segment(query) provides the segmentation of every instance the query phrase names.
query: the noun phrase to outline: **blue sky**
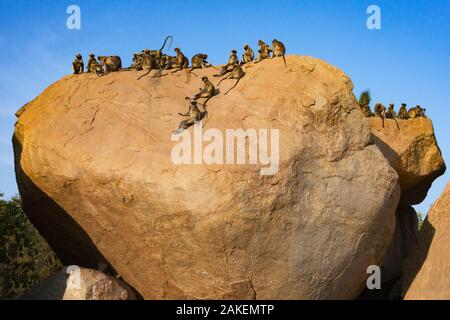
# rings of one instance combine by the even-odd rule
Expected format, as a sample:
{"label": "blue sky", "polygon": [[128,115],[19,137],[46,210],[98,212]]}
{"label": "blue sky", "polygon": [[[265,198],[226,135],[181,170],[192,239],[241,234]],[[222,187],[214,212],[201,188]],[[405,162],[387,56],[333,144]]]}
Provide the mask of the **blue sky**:
{"label": "blue sky", "polygon": [[[199,52],[209,53],[210,62],[217,64],[225,62],[232,48],[240,49],[245,42],[256,48],[257,40],[278,38],[284,41],[290,53],[314,56],[323,59],[339,67],[351,77],[355,85],[355,95],[369,87],[374,100],[386,103],[395,102],[397,106],[403,102],[413,105],[419,104],[427,108],[427,113],[433,120],[437,138],[447,164],[450,164],[450,1],[416,0],[365,1],[361,0],[229,1],[136,1],[100,1],[0,0],[0,191],[8,197],[17,193],[14,172],[11,139],[15,120],[14,112],[41,92],[46,87],[70,72],[70,65],[75,53],[80,52],[86,57],[89,52],[108,55],[115,54],[122,56],[125,65],[130,65],[132,52],[147,48],[158,48],[167,33],[175,36],[174,45],[180,47],[189,56]],[[435,182],[426,200],[417,208],[425,214],[450,180],[450,172]],[[370,30],[366,27],[367,7],[373,3],[381,8],[382,30]],[[73,3],[81,7],[81,30],[66,29],[67,7]]]}

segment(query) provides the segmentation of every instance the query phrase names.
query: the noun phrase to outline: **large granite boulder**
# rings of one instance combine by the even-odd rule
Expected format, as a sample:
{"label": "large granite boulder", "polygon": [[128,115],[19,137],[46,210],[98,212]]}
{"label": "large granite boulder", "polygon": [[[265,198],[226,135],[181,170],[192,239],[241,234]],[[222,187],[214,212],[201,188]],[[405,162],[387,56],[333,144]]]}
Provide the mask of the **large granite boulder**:
{"label": "large granite boulder", "polygon": [[[17,180],[27,214],[65,263],[96,267],[99,262],[108,263],[146,299],[203,298],[228,299],[349,299],[357,297],[365,285],[368,266],[381,264],[395,229],[395,213],[400,195],[398,176],[378,148],[370,142],[370,127],[357,106],[351,80],[340,70],[320,60],[309,57],[288,56],[286,68],[280,58],[247,67],[245,76],[228,95],[223,94],[234,84],[234,80],[224,81],[219,88],[221,92],[208,102],[208,117],[203,120],[203,133],[225,134],[226,129],[279,129],[279,168],[270,175],[261,175],[262,164],[218,164],[175,164],[171,156],[176,144],[170,135],[182,119],[178,114],[187,110],[186,96],[194,95],[202,84],[200,77],[206,75],[217,84],[213,69],[195,70],[197,76],[181,72],[157,78],[146,77],[138,81],[139,72],[124,71],[101,77],[87,74],[65,77],[51,86],[19,112],[14,138]],[[277,148],[269,150],[275,156]]]}

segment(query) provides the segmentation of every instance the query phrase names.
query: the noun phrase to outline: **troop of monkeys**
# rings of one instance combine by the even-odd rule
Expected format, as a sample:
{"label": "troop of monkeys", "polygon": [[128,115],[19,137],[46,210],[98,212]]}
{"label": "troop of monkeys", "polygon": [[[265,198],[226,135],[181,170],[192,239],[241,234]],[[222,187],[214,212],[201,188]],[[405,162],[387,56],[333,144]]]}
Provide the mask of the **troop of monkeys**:
{"label": "troop of monkeys", "polygon": [[[245,76],[245,72],[241,66],[252,62],[258,63],[266,59],[278,57],[283,57],[284,65],[287,67],[285,56],[286,50],[285,46],[281,41],[274,39],[271,47],[261,40],[258,41],[259,50],[257,58],[249,45],[245,45],[241,61],[239,61],[236,50],[232,50],[228,62],[220,70],[215,68],[207,60],[209,55],[201,53],[194,55],[191,60],[191,65],[189,68],[189,60],[178,47],[174,49],[176,55],[172,56],[161,53],[170,38],[169,49],[173,41],[173,36],[167,36],[160,50],[153,50],[145,49],[140,52],[133,53],[132,65],[128,68],[122,68],[122,62],[120,56],[98,56],[98,62],[93,53],[89,54],[89,59],[86,68],[86,72],[93,73],[100,76],[113,72],[123,70],[147,70],[147,72],[137,78],[139,80],[149,74],[153,70],[159,70],[159,77],[169,74],[162,74],[162,70],[174,70],[170,73],[175,73],[185,69],[191,74],[196,75],[192,70],[212,67],[220,72],[213,77],[223,77],[216,86],[220,86],[221,82],[228,79],[236,79],[235,83],[229,90],[225,92],[225,95],[238,85],[240,79]],[[207,110],[206,105],[209,100],[216,95],[216,89],[213,83],[205,76],[202,77],[203,86],[198,93],[191,97],[185,97],[189,102],[189,111],[184,114],[180,113],[178,114],[189,118],[180,122],[179,128],[174,131],[175,134],[179,133],[193,125],[195,122],[200,121],[207,115]],[[72,64],[74,74],[80,74],[84,72],[84,63],[81,54],[77,54]],[[199,108],[197,102],[200,98],[205,99],[202,104],[203,112]]]}
{"label": "troop of monkeys", "polygon": [[374,107],[374,112],[371,111],[370,106],[371,97],[369,91],[364,91],[361,95],[359,101],[359,105],[361,110],[366,117],[380,117],[382,120],[382,125],[384,129],[384,119],[391,119],[395,120],[398,129],[400,129],[397,119],[405,120],[418,118],[419,117],[426,117],[425,112],[427,110],[418,105],[414,107],[407,110],[407,105],[403,102],[401,106],[398,113],[395,112],[393,103],[390,103],[387,109],[382,103],[376,103]]}
{"label": "troop of monkeys", "polygon": [[[271,47],[261,40],[258,41],[259,50],[257,58],[249,45],[245,45],[241,61],[239,61],[236,50],[232,50],[227,63],[219,70],[214,67],[207,61],[208,55],[203,53],[192,56],[190,68],[188,59],[178,47],[174,49],[176,55],[172,56],[161,53],[170,38],[170,47],[173,41],[173,36],[167,36],[160,50],[143,49],[140,53],[134,53],[132,65],[128,68],[122,68],[122,62],[120,56],[98,56],[98,62],[93,53],[89,55],[86,72],[102,75],[121,70],[147,70],[147,72],[137,78],[138,80],[148,75],[153,70],[160,70],[158,77],[165,76],[161,71],[173,69],[172,74],[184,69],[197,76],[192,70],[212,67],[220,72],[213,77],[223,77],[216,86],[220,86],[221,82],[228,79],[235,79],[236,83],[227,91],[225,95],[238,85],[240,79],[246,76],[242,66],[252,62],[257,63],[269,58],[282,57],[287,68],[285,57],[286,50],[285,46],[281,41],[274,39]],[[405,102],[401,106],[397,114],[394,110],[394,104],[390,104],[387,109],[382,103],[376,103],[372,112],[370,108],[371,97],[369,91],[363,91],[359,100],[359,107],[366,117],[381,117],[383,129],[385,119],[394,119],[399,130],[400,129],[397,119],[407,120],[425,116],[426,109],[417,106],[407,110]],[[179,133],[193,125],[196,121],[201,121],[207,114],[206,103],[217,94],[214,84],[205,75],[202,78],[203,86],[198,93],[191,97],[185,97],[189,102],[189,108],[187,113],[178,115],[189,117],[181,122],[175,133]],[[81,54],[77,54],[72,64],[74,74],[80,74],[84,72],[84,64]],[[197,102],[200,98],[204,99],[202,112],[199,108]]]}

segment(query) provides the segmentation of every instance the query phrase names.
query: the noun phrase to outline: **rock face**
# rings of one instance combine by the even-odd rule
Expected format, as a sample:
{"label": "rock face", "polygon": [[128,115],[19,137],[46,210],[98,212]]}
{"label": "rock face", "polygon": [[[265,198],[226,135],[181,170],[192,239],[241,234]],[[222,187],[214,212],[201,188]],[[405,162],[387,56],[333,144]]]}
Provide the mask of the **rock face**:
{"label": "rock face", "polygon": [[398,129],[394,120],[386,120],[385,128],[382,127],[382,123],[380,118],[371,118],[370,120],[372,133],[374,141],[388,160],[392,167],[397,171],[402,192],[401,202],[407,205],[413,205],[421,203],[426,197],[427,193],[435,179],[444,174],[446,167],[436,140],[431,120],[427,118],[421,118],[406,120],[397,120],[400,128]]}
{"label": "rock face", "polygon": [[397,210],[395,235],[385,258],[382,271],[384,298],[401,298],[402,267],[404,260],[417,244],[418,221],[416,211],[410,206],[424,201],[433,181],[445,172],[446,167],[436,140],[431,120],[427,118],[421,118],[406,120],[397,119],[398,127],[394,120],[386,119],[384,129],[380,118],[369,118],[373,140],[399,175],[399,180],[402,192],[400,205]]}
{"label": "rock face", "polygon": [[66,267],[54,274],[28,291],[21,299],[24,300],[135,300],[136,296],[131,288],[121,281],[115,278],[95,270],[87,269],[75,266]]}
{"label": "rock face", "polygon": [[403,263],[405,259],[412,251],[418,243],[418,219],[417,214],[413,207],[400,204],[396,212],[396,220],[394,236],[387,252],[383,260],[383,264],[381,270],[381,290],[371,290],[367,289],[357,298],[361,300],[398,300],[402,298],[402,289]]}
{"label": "rock face", "polygon": [[248,67],[240,84],[227,95],[222,94],[234,84],[233,80],[224,81],[217,96],[210,100],[203,130],[214,128],[225,134],[225,129],[279,129],[279,170],[275,175],[260,175],[261,165],[199,164],[175,165],[171,159],[172,150],[177,143],[171,140],[171,133],[183,118],[176,113],[187,111],[187,103],[183,97],[193,95],[201,85],[200,76],[206,75],[217,84],[211,69],[196,71],[199,77],[183,73],[154,78],[135,79],[142,73],[125,71],[98,78],[93,75],[68,76],[49,87],[40,96],[20,110],[14,137],[17,179],[27,214],[66,264],[96,266],[98,262],[107,262],[146,299],[202,298],[223,299],[354,299],[364,287],[369,265],[381,263],[394,232],[395,214],[400,195],[398,176],[376,146],[370,144],[370,128],[356,104],[351,81],[342,71],[320,60],[308,57],[288,56],[286,69],[279,58]]}
{"label": "rock face", "polygon": [[401,206],[397,209],[396,216],[396,229],[391,247],[389,249],[384,260],[383,281],[389,281],[402,275],[402,262],[417,244],[418,224],[417,212],[411,206]]}
{"label": "rock face", "polygon": [[403,284],[403,290],[406,300],[425,300],[450,299],[450,280],[449,276],[450,272],[450,182],[441,196],[433,206],[428,214],[426,219],[419,233],[418,245],[408,257],[404,264],[404,268],[405,280]]}

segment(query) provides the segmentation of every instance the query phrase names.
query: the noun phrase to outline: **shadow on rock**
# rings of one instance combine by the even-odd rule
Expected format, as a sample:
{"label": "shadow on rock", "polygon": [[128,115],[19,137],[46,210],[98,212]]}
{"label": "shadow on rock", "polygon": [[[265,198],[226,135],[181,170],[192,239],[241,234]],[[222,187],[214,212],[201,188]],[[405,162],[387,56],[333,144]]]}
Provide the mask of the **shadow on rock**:
{"label": "shadow on rock", "polygon": [[419,233],[419,243],[413,250],[409,256],[408,256],[403,265],[403,272],[402,295],[404,296],[409,289],[412,283],[421,269],[427,259],[428,253],[436,231],[432,224],[426,219],[423,224],[421,229]]}
{"label": "shadow on rock", "polygon": [[61,207],[34,184],[21,168],[21,163],[22,145],[18,138],[14,134],[13,141],[14,149],[16,178],[18,186],[23,202],[23,208],[30,220],[37,228],[47,241],[63,263],[66,265],[80,265],[88,268],[97,269],[101,264],[108,267],[102,271],[112,274],[117,274],[107,260],[98,250],[88,235],[72,217]]}

